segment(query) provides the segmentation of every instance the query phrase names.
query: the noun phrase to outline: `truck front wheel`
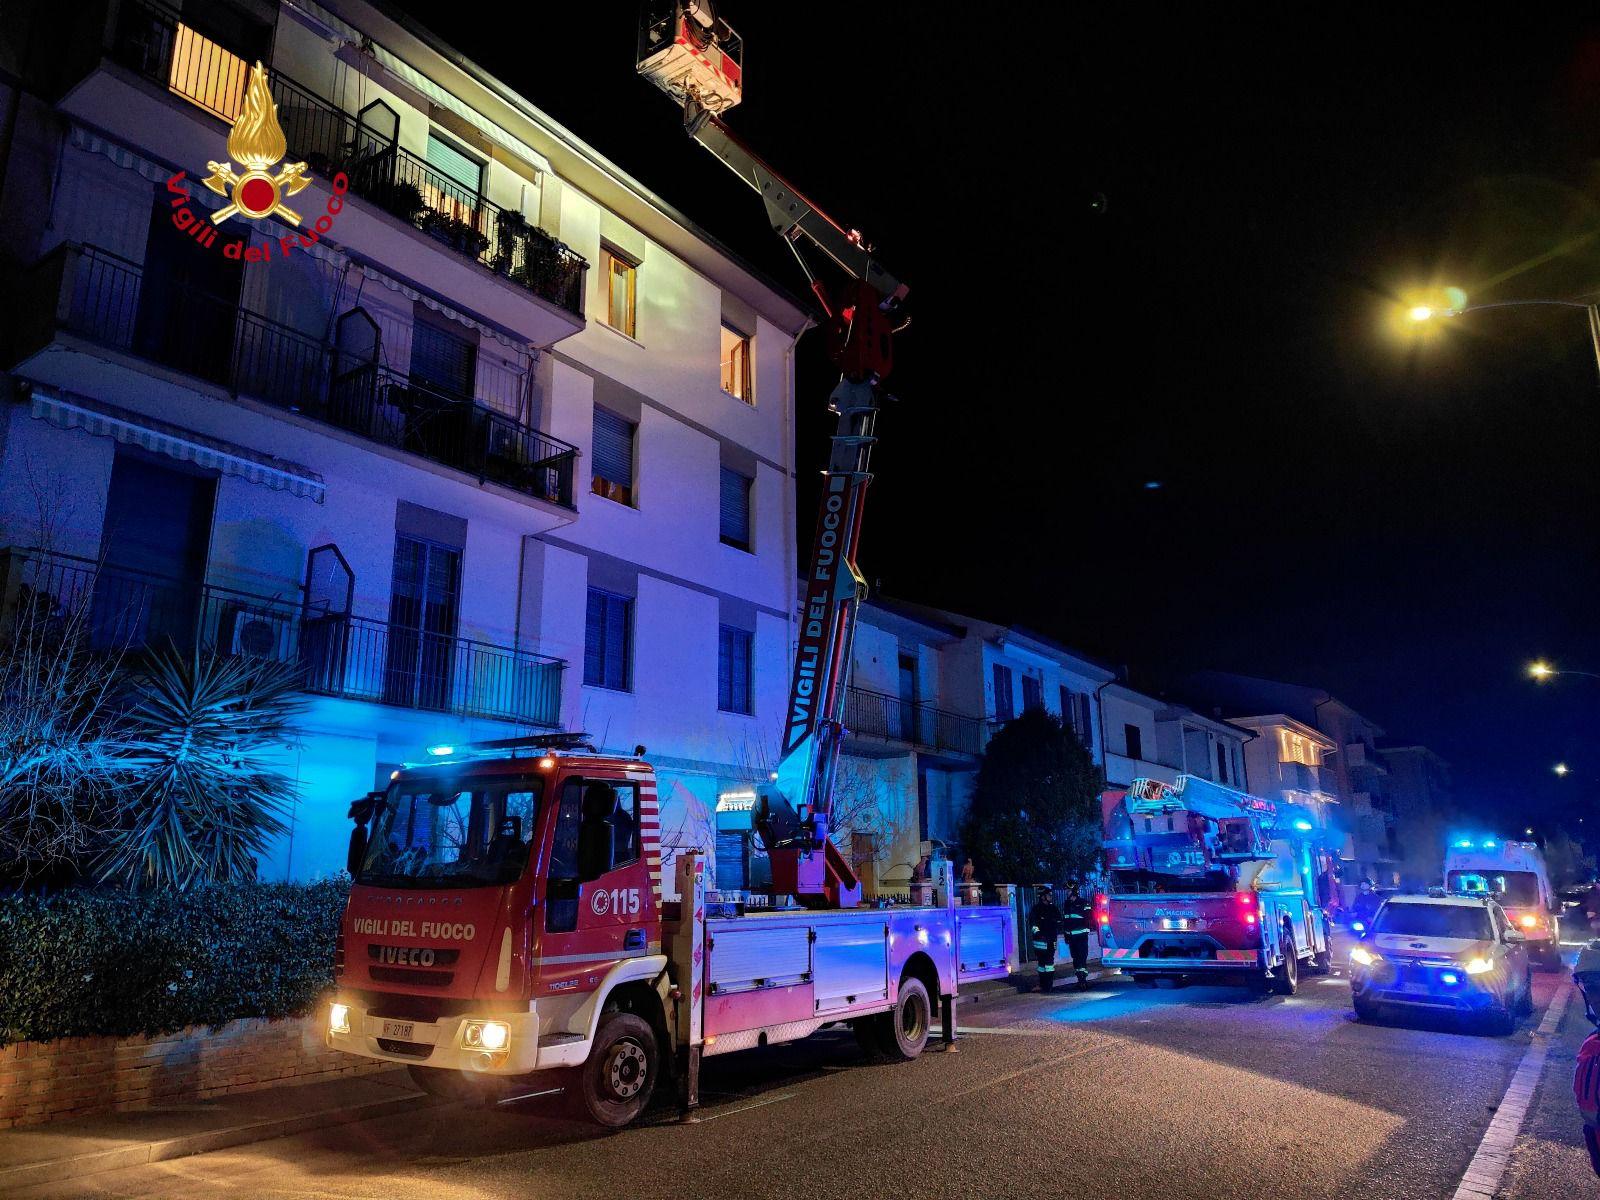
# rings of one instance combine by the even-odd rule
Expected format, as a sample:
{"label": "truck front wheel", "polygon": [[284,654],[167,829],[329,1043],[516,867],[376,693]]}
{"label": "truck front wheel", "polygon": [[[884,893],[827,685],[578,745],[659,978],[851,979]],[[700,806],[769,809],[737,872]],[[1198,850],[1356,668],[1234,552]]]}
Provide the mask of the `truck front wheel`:
{"label": "truck front wheel", "polygon": [[578,1072],[569,1096],[580,1114],[607,1128],[621,1128],[633,1122],[646,1109],[655,1088],[659,1072],[659,1053],[655,1034],[647,1021],[632,1013],[616,1012],[605,1017],[598,1030],[590,1055]]}
{"label": "truck front wheel", "polygon": [[895,1007],[878,1018],[879,1045],[885,1054],[894,1059],[909,1060],[918,1057],[926,1044],[931,1028],[931,1001],[925,984],[913,975],[901,980]]}
{"label": "truck front wheel", "polygon": [[1285,932],[1282,936],[1280,944],[1280,954],[1282,961],[1274,971],[1271,982],[1271,989],[1276,995],[1291,996],[1295,994],[1298,984],[1298,957],[1292,936]]}

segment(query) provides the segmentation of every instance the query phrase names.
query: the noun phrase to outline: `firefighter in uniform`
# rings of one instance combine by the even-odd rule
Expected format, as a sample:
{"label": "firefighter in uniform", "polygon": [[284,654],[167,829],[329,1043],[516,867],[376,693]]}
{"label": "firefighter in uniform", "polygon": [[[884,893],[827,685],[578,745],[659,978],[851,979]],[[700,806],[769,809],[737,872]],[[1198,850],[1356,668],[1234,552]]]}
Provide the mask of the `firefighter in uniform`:
{"label": "firefighter in uniform", "polygon": [[1037,890],[1035,903],[1029,911],[1028,920],[1030,928],[1032,950],[1036,963],[1039,990],[1046,993],[1052,990],[1054,981],[1056,942],[1060,935],[1062,914],[1056,905],[1050,887],[1041,887]]}
{"label": "firefighter in uniform", "polygon": [[1088,912],[1081,891],[1081,886],[1076,880],[1070,883],[1062,918],[1064,934],[1072,959],[1077,985],[1080,990],[1087,986],[1088,974],[1087,968],[1088,946],[1090,927]]}

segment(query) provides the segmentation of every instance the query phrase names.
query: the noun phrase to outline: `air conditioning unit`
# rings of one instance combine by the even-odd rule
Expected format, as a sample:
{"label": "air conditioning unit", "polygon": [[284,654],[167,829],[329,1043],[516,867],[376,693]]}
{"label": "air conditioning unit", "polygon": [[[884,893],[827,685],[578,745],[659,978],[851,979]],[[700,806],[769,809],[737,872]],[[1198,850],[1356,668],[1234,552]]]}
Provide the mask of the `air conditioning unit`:
{"label": "air conditioning unit", "polygon": [[224,654],[263,658],[284,659],[291,653],[296,616],[287,612],[272,611],[244,605],[231,605],[224,609],[219,626],[218,648]]}

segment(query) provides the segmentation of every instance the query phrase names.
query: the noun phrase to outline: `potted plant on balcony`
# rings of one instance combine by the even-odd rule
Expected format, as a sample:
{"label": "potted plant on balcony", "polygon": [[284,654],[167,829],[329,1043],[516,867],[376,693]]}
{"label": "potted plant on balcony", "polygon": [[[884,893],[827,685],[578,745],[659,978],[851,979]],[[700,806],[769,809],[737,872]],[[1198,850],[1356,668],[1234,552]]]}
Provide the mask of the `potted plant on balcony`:
{"label": "potted plant on balcony", "polygon": [[566,246],[537,229],[531,229],[519,282],[537,294],[554,302],[564,304],[580,261]]}
{"label": "potted plant on balcony", "polygon": [[423,197],[419,189],[409,182],[388,180],[376,183],[369,191],[369,198],[382,209],[410,224],[417,224],[418,214],[423,212],[425,206]]}
{"label": "potted plant on balcony", "polygon": [[521,213],[514,210],[500,210],[497,216],[495,249],[489,264],[497,274],[512,275],[518,245],[526,243],[529,237],[529,223]]}

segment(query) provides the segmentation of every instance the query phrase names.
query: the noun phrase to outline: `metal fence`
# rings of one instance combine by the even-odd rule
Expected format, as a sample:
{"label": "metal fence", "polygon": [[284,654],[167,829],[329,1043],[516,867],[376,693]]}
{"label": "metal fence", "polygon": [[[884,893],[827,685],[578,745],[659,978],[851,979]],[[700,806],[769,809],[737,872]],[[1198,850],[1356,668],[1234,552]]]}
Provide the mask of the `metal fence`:
{"label": "metal fence", "polygon": [[846,695],[845,724],[851,735],[906,743],[925,748],[976,756],[982,749],[982,722],[974,718],[950,712],[919,702],[907,702],[898,697],[852,686]]}

